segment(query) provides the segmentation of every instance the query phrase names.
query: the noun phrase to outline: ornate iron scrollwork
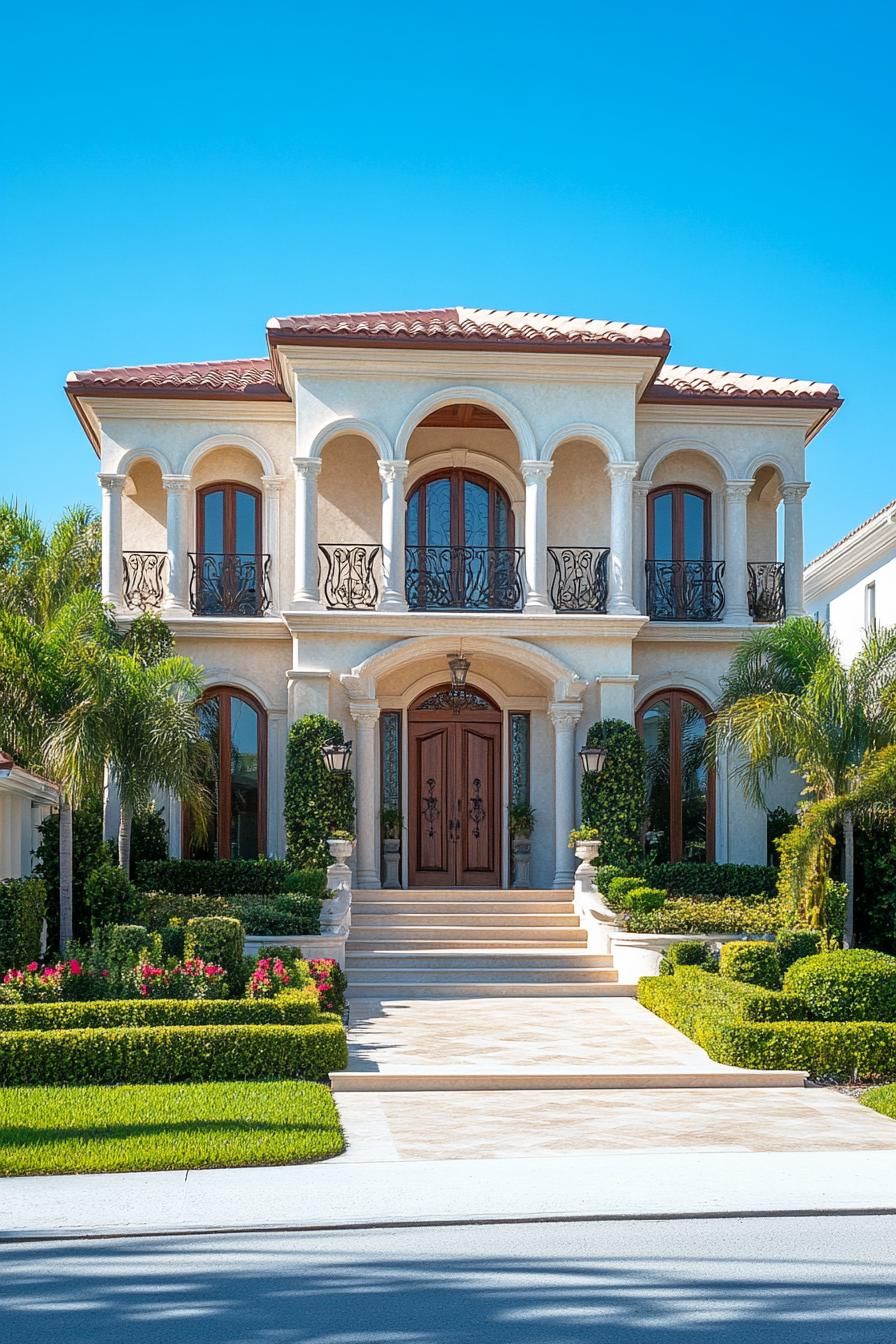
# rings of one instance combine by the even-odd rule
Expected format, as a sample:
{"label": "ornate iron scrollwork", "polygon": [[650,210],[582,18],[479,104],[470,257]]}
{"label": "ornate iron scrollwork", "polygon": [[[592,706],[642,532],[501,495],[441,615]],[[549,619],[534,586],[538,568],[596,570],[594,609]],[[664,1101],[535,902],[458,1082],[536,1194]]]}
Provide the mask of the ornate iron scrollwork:
{"label": "ornate iron scrollwork", "polygon": [[521,606],[523,591],[521,572],[524,550],[516,547],[440,546],[408,546],[406,552],[406,594],[409,607],[416,610],[458,609],[463,610],[516,610]]}
{"label": "ornate iron scrollwork", "polygon": [[722,582],[725,566],[723,561],[661,560],[648,560],[646,564],[648,613],[651,618],[661,620],[717,621],[721,619],[725,604],[725,594]]}
{"label": "ornate iron scrollwork", "polygon": [[435,793],[435,786],[436,782],[433,777],[426,780],[426,793],[423,798],[422,813],[425,823],[428,827],[428,835],[430,839],[434,838],[435,832],[435,824],[440,814],[438,803]]}
{"label": "ornate iron scrollwork", "polygon": [[197,615],[262,616],[271,604],[270,581],[270,556],[266,554],[241,553],[190,553],[191,577],[190,591],[192,612]]}
{"label": "ornate iron scrollwork", "polygon": [[461,710],[471,710],[486,711],[493,710],[494,706],[486,699],[475,692],[464,688],[462,692],[455,691],[450,688],[444,688],[435,692],[416,706],[417,710],[450,710],[455,713]]}
{"label": "ornate iron scrollwork", "polygon": [[779,622],[784,620],[785,613],[784,566],[781,562],[748,562],[748,605],[750,614],[757,622]]}
{"label": "ornate iron scrollwork", "polygon": [[160,607],[164,596],[163,574],[167,558],[167,552],[143,551],[127,551],[122,553],[123,571],[123,597],[125,605],[129,608],[144,611]]}
{"label": "ornate iron scrollwork", "polygon": [[551,601],[556,611],[606,613],[608,589],[608,564],[609,548],[563,546],[547,548],[554,567],[550,590]]}
{"label": "ornate iron scrollwork", "polygon": [[486,814],[485,806],[481,796],[481,780],[477,778],[472,781],[473,793],[469,813],[470,819],[473,823],[473,835],[476,840],[480,838],[480,828]]}
{"label": "ornate iron scrollwork", "polygon": [[318,548],[321,558],[326,564],[326,573],[322,578],[323,597],[327,606],[332,609],[370,609],[375,607],[378,599],[378,586],[374,570],[382,548],[378,545],[360,544],[319,544]]}

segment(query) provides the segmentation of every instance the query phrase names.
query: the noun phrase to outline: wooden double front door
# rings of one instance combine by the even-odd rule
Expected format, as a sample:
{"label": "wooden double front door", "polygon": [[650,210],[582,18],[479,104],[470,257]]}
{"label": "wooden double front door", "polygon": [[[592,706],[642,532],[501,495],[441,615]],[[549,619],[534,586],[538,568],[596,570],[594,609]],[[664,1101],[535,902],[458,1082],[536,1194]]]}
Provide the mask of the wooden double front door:
{"label": "wooden double front door", "polygon": [[454,714],[450,707],[440,707],[447,694],[443,692],[425,698],[419,708],[409,710],[409,883],[418,887],[499,887],[501,876],[501,713],[475,695],[476,705]]}

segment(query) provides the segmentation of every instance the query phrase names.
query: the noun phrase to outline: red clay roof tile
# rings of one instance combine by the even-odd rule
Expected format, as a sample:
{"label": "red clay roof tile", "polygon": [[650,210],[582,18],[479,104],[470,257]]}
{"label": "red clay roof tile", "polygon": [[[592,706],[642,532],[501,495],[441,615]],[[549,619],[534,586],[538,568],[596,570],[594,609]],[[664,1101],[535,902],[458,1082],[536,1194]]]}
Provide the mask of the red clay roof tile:
{"label": "red clay roof tile", "polygon": [[839,403],[839,391],[834,384],[761,375],[756,375],[666,363],[642,399],[650,402],[693,398],[727,400],[805,400],[830,404]]}
{"label": "red clay roof tile", "polygon": [[91,395],[116,394],[195,396],[222,398],[232,397],[286,400],[288,395],[279,387],[270,360],[266,358],[197,362],[86,370],[69,373],[65,386],[70,393],[84,392]]}

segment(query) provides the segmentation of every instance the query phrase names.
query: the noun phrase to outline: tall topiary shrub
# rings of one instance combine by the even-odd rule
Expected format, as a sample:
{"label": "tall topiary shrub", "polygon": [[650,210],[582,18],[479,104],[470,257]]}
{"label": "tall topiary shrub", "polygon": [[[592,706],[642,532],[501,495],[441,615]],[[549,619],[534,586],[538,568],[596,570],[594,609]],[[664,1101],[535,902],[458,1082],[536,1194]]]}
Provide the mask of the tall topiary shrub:
{"label": "tall topiary shrub", "polygon": [[[284,806],[288,862],[295,868],[324,868],[332,861],[325,842],[327,836],[338,830],[353,832],[355,816],[353,783],[349,776],[339,776],[329,773],[324,766],[321,749],[327,742],[344,742],[342,727],[336,722],[322,715],[307,715],[294,723],[290,731],[287,751]],[[372,781],[362,781],[362,787],[372,787]]]}
{"label": "tall topiary shrub", "polygon": [[37,878],[20,878],[0,882],[0,976],[11,968],[20,968],[39,957],[43,922],[47,911],[47,899],[45,884]]}
{"label": "tall topiary shrub", "polygon": [[640,834],[644,804],[645,784],[645,762],[643,745],[633,725],[622,720],[608,719],[591,725],[587,737],[587,745],[607,747],[608,757],[604,770],[598,775],[585,775],[582,780],[582,824],[597,828],[601,839],[600,860],[603,865],[627,866],[641,859]]}

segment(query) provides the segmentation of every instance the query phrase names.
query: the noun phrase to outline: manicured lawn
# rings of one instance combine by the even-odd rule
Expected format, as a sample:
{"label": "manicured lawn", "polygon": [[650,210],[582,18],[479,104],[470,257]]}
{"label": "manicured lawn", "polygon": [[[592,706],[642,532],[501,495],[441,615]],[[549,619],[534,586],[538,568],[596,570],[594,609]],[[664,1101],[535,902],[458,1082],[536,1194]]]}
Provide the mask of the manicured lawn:
{"label": "manicured lawn", "polygon": [[332,1157],[344,1151],[344,1139],[336,1107],[328,1089],[321,1084],[295,1081],[225,1082],[153,1085],[0,1088],[0,1175],[77,1173],[292,1164]]}
{"label": "manicured lawn", "polygon": [[896,1083],[867,1089],[860,1098],[861,1103],[896,1120]]}

